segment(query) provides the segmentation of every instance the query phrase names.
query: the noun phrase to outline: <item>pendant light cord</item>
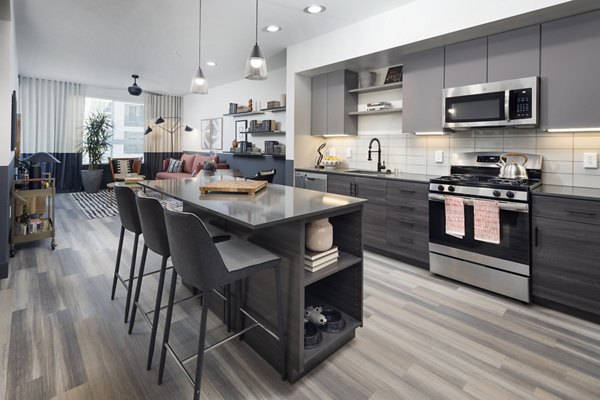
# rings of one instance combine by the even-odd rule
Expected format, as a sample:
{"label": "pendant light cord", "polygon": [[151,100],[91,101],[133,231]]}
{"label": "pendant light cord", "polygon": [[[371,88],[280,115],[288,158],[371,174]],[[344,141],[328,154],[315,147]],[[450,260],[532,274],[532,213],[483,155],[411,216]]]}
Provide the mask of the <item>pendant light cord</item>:
{"label": "pendant light cord", "polygon": [[202,41],[202,0],[198,0],[198,67],[200,67],[200,52]]}
{"label": "pendant light cord", "polygon": [[257,44],[258,30],[258,0],[256,0],[256,4],[255,21],[255,44]]}

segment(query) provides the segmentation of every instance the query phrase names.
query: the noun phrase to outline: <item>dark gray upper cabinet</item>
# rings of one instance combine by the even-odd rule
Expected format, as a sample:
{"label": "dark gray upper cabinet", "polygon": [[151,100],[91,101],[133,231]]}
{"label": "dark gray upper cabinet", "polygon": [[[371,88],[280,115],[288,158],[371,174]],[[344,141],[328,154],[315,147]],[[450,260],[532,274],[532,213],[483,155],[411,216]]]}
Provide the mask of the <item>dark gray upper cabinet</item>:
{"label": "dark gray upper cabinet", "polygon": [[599,114],[600,94],[600,81],[598,77],[600,68],[600,11],[592,12],[542,24],[541,33],[541,85],[540,106],[541,120],[540,125],[542,129],[557,128],[587,128],[600,126]]}
{"label": "dark gray upper cabinet", "polygon": [[482,83],[487,81],[487,37],[476,39],[451,45],[445,46],[445,75],[444,80],[446,88]]}
{"label": "dark gray upper cabinet", "polygon": [[444,77],[444,47],[430,50],[406,56],[404,61],[403,84],[403,108],[402,127],[404,132],[431,132],[442,131],[442,93]]}
{"label": "dark gray upper cabinet", "polygon": [[536,76],[540,75],[540,26],[537,25],[493,35],[488,37],[488,54],[487,81],[490,82]]}
{"label": "dark gray upper cabinet", "polygon": [[358,87],[358,77],[357,73],[346,70],[340,70],[312,77],[311,129],[311,135],[328,135],[337,134],[356,135],[358,132],[358,123],[357,116],[350,116],[348,113],[357,109],[358,105],[358,95],[347,92]]}
{"label": "dark gray upper cabinet", "polygon": [[314,135],[321,135],[327,133],[327,91],[327,81],[328,83],[327,74],[322,74],[312,78],[312,91],[311,114],[311,133]]}

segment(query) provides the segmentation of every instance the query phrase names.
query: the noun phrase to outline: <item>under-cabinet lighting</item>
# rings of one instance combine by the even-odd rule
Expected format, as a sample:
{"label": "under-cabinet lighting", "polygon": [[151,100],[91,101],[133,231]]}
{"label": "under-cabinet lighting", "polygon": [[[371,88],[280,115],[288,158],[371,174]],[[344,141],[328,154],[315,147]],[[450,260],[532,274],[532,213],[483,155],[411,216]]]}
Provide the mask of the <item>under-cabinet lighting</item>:
{"label": "under-cabinet lighting", "polygon": [[344,134],[324,134],[321,136],[326,137],[343,137],[348,136],[350,135]]}
{"label": "under-cabinet lighting", "polygon": [[600,131],[600,127],[594,127],[592,128],[555,128],[547,129],[547,132],[598,132]]}
{"label": "under-cabinet lighting", "polygon": [[420,135],[418,136],[425,135],[433,135],[431,136],[437,135],[437,136],[441,135],[445,135],[445,132],[441,131],[433,131],[429,132],[414,132],[415,135]]}

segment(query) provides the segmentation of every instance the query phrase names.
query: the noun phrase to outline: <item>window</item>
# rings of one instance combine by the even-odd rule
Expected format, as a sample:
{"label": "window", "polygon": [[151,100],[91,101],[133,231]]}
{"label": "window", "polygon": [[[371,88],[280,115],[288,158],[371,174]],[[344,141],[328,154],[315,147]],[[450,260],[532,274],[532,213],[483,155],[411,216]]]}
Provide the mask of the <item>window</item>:
{"label": "window", "polygon": [[[112,145],[103,157],[103,162],[109,157],[115,158],[122,157],[139,157],[143,156],[144,148],[144,105],[142,104],[124,102],[108,99],[86,97],[85,102],[85,120],[92,112],[106,112],[111,115],[114,127],[112,139]],[[87,157],[84,157],[83,164],[87,163]]]}

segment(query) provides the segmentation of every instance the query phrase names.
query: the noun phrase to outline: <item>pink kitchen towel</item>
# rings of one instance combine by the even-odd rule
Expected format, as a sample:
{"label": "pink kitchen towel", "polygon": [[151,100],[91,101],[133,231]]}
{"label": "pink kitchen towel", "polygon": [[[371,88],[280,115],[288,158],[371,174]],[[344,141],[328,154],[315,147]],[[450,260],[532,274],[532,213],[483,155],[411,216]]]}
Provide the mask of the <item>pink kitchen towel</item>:
{"label": "pink kitchen towel", "polygon": [[500,227],[499,204],[497,201],[478,200],[474,200],[474,236],[475,240],[498,244],[500,243]]}
{"label": "pink kitchen towel", "polygon": [[458,237],[462,239],[465,234],[465,226],[464,207],[463,198],[451,196],[445,196],[445,230],[446,234]]}

